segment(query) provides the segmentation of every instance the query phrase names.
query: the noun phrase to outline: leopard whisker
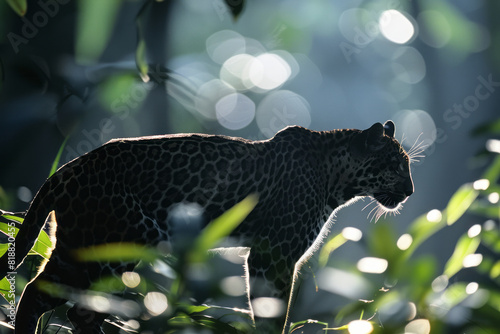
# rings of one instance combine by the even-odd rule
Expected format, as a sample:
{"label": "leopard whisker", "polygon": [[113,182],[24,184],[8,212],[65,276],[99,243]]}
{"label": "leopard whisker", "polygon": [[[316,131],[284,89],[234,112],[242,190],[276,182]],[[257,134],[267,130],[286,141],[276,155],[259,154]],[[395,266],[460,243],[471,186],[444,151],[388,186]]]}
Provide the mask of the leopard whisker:
{"label": "leopard whisker", "polygon": [[407,153],[410,159],[410,163],[419,162],[419,158],[422,158],[426,156],[423,154],[424,150],[429,146],[425,144],[424,140],[420,140],[420,136],[421,137],[423,133],[420,133],[415,142],[410,148]]}

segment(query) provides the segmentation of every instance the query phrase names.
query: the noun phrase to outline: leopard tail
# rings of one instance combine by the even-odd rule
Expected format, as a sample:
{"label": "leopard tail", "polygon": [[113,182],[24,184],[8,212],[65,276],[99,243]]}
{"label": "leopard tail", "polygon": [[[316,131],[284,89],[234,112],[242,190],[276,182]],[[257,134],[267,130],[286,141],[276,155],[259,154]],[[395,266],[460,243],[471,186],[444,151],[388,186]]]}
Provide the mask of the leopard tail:
{"label": "leopard tail", "polygon": [[26,214],[24,221],[20,227],[14,242],[9,237],[9,248],[0,259],[0,280],[9,273],[15,272],[33,246],[49,214],[53,210],[54,202],[54,196],[51,196],[55,187],[58,183],[59,178],[57,174],[44,183],[33,200]]}

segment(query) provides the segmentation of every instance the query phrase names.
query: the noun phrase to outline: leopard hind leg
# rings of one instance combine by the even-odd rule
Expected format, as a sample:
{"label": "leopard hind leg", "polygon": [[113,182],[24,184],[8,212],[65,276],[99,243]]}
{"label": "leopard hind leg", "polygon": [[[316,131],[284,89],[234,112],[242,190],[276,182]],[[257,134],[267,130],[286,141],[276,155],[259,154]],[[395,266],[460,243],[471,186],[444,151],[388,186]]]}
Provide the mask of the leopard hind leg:
{"label": "leopard hind leg", "polygon": [[[91,334],[100,334],[104,333],[101,326],[104,321],[110,314],[98,312],[94,310],[89,309],[77,302],[76,304],[67,311],[67,317],[74,327],[75,329],[72,333]],[[100,266],[103,264],[97,263],[89,263],[85,265],[85,272],[95,274],[90,277],[91,282],[98,280],[99,276],[104,277],[113,275],[115,276],[119,276],[126,271],[132,271],[137,264],[133,263],[122,264],[118,263],[112,265]],[[122,293],[118,292],[112,294],[119,297],[123,295],[124,290]]]}
{"label": "leopard hind leg", "polygon": [[41,273],[25,287],[21,297],[16,311],[15,334],[34,334],[36,331],[40,317],[46,312],[53,309],[58,306],[64,304],[67,300],[63,298],[47,293],[47,283],[59,283],[56,276],[51,268],[55,267],[54,263],[48,262],[43,273]]}

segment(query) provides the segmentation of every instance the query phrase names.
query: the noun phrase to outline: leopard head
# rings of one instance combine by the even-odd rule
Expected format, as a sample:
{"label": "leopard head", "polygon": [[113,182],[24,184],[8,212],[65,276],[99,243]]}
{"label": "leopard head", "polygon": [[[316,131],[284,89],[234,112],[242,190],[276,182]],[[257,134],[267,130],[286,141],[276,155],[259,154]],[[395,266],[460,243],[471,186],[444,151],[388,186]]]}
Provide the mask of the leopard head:
{"label": "leopard head", "polygon": [[392,121],[388,121],[383,125],[380,123],[376,123],[368,129],[360,132],[354,133],[349,142],[349,149],[354,162],[356,165],[354,190],[358,191],[360,196],[371,196],[386,210],[390,211],[395,210],[413,193],[414,189],[410,167],[410,158],[398,141],[394,138],[395,130],[395,126]]}

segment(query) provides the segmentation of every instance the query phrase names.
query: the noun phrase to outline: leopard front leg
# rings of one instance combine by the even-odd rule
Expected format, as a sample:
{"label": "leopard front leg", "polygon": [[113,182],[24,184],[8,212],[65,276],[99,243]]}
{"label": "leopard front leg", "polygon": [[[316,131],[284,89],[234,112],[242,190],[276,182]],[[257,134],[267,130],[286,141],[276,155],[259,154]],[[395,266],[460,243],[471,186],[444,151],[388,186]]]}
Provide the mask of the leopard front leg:
{"label": "leopard front leg", "polygon": [[258,333],[280,333],[284,329],[294,274],[294,264],[291,258],[286,258],[281,255],[281,251],[277,248],[264,249],[257,247],[251,249],[247,262],[249,275],[250,291],[249,296],[251,304],[250,305],[254,318],[256,328]]}

